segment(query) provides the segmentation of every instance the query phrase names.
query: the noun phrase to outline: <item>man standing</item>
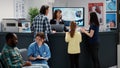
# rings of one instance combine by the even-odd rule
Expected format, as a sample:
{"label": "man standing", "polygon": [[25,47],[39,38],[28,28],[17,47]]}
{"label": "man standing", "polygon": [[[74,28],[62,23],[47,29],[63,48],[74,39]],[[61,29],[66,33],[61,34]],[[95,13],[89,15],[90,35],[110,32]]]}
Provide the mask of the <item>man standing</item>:
{"label": "man standing", "polygon": [[40,13],[34,18],[31,26],[31,32],[32,30],[34,34],[34,38],[35,36],[38,32],[44,32],[45,36],[45,40],[48,41],[48,39],[47,34],[51,32],[51,28],[50,23],[47,17],[49,10],[49,6],[45,5],[43,5],[40,9]]}
{"label": "man standing", "polygon": [[18,43],[17,35],[13,33],[8,33],[5,38],[6,38],[6,43],[2,51],[1,55],[1,59],[2,59],[5,66],[5,68],[22,68],[24,66],[30,66],[31,64],[31,63],[27,61],[28,62],[24,62],[18,48],[16,47],[17,41]]}

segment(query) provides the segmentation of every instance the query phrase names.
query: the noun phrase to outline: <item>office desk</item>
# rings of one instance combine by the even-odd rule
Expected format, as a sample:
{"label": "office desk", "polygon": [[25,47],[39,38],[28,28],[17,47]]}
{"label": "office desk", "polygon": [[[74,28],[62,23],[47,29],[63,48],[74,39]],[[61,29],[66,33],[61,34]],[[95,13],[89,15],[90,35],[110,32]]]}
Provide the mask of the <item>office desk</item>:
{"label": "office desk", "polygon": [[[99,40],[100,44],[99,49],[99,56],[101,67],[101,68],[105,68],[113,66],[117,64],[117,33],[115,32],[100,32],[99,35]],[[50,46],[52,54],[52,56],[50,64],[52,68],[70,68],[69,65],[70,64],[69,61],[69,56],[67,54],[67,43],[65,43],[64,36],[65,38],[65,34],[63,33],[60,33],[56,34],[52,34],[49,36],[50,44],[51,44]],[[91,64],[92,64],[90,57],[88,54],[87,50],[86,49],[86,36],[83,34],[82,33],[83,40],[80,46],[81,46],[81,51],[80,58],[79,62],[80,60],[80,67],[83,68],[92,68]]]}

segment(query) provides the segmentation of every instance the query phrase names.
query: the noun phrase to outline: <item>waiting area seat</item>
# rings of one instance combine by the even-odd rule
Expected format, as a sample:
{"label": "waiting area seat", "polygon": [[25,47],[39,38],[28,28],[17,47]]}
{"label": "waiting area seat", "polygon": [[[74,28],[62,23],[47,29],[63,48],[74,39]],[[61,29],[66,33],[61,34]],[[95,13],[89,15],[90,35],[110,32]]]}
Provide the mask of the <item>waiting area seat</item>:
{"label": "waiting area seat", "polygon": [[[32,66],[26,66],[22,68],[49,68],[49,66],[45,64],[32,64]],[[28,60],[27,53],[27,49],[25,48],[21,48],[23,49],[20,49],[21,56],[22,56],[24,61],[27,61]]]}
{"label": "waiting area seat", "polygon": [[[49,68],[49,66],[45,64],[32,64],[32,66],[26,66],[21,68]],[[23,49],[20,49],[21,56],[22,56],[24,61],[27,61],[28,60],[27,53],[27,49],[25,48],[21,48]],[[5,68],[1,58],[1,52],[0,55],[0,68]]]}
{"label": "waiting area seat", "polygon": [[23,57],[23,60],[26,61],[28,60],[27,53],[27,49],[25,48],[21,48],[23,49],[19,49],[22,57]]}
{"label": "waiting area seat", "polygon": [[[21,50],[20,48],[20,52],[23,58],[23,60],[27,61],[28,60],[27,55],[27,49],[26,48],[22,48]],[[1,52],[0,55],[0,68],[4,68],[5,67],[2,61],[1,56]]]}

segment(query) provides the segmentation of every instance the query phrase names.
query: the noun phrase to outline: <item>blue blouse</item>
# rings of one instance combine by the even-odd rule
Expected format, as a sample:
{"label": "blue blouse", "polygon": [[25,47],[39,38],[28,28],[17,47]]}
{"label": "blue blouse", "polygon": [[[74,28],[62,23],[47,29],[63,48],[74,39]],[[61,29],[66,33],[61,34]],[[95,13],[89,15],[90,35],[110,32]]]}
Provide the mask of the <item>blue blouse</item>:
{"label": "blue blouse", "polygon": [[90,30],[94,30],[94,34],[92,38],[89,38],[89,43],[94,43],[98,42],[98,38],[99,26],[97,26],[93,24],[91,24],[89,30],[90,33]]}
{"label": "blue blouse", "polygon": [[[50,50],[48,45],[45,43],[39,47],[37,43],[35,42],[33,42],[33,44],[32,42],[28,48],[28,58],[30,56],[37,57],[37,55],[40,55],[41,57],[48,58],[48,60],[51,56]],[[42,63],[40,64],[47,64],[47,60],[35,60],[30,62],[32,62],[32,64]]]}

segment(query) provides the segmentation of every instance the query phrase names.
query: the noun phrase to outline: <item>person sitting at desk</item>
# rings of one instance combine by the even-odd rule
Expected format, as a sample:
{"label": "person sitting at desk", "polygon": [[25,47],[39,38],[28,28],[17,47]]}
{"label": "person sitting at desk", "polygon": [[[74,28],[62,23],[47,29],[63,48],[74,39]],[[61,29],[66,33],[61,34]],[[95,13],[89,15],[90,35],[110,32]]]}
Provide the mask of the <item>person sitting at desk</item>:
{"label": "person sitting at desk", "polygon": [[[61,20],[62,16],[61,15],[62,11],[58,9],[59,10],[55,10],[55,12],[53,14],[53,19],[50,20],[50,24],[54,24],[58,25],[63,24],[64,25],[64,23],[62,19]],[[67,32],[69,30],[64,26],[64,31]],[[56,29],[51,29],[54,30]]]}
{"label": "person sitting at desk", "polygon": [[51,57],[51,53],[49,47],[45,42],[44,44],[45,36],[43,32],[39,32],[41,33],[37,33],[35,37],[35,42],[31,43],[29,47],[28,48],[28,56],[29,60],[33,63],[31,64],[46,64],[47,66],[47,60]]}
{"label": "person sitting at desk", "polygon": [[16,45],[18,41],[17,35],[13,33],[8,33],[6,36],[6,43],[3,49],[1,54],[1,58],[5,67],[6,68],[22,68],[24,66],[31,66],[31,62],[28,61],[24,62],[18,48],[17,49]]}

